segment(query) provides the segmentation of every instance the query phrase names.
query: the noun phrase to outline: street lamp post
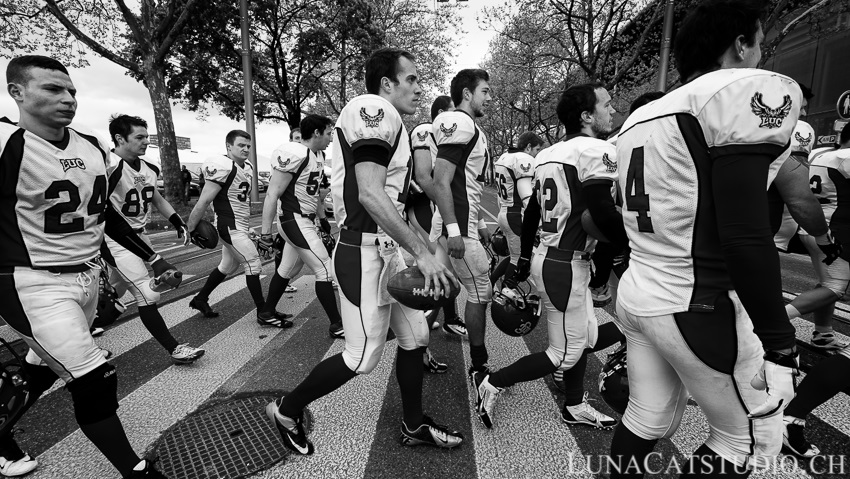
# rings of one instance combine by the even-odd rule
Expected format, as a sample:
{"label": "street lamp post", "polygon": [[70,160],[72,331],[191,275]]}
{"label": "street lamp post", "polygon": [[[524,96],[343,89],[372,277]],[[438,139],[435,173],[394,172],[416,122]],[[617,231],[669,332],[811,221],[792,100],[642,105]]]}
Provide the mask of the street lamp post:
{"label": "street lamp post", "polygon": [[251,56],[249,33],[249,22],[247,0],[240,0],[240,6],[242,45],[242,58],[244,82],[244,94],[246,125],[248,132],[251,136],[251,146],[249,154],[249,160],[253,168],[254,174],[251,180],[251,201],[259,201],[258,182],[258,173],[256,147],[256,137],[254,121],[254,113],[252,89],[252,79]]}
{"label": "street lamp post", "polygon": [[669,58],[671,46],[672,28],[674,8],[673,0],[666,0],[662,42],[661,46],[659,72],[658,91],[666,92],[667,84],[667,76],[669,68]]}

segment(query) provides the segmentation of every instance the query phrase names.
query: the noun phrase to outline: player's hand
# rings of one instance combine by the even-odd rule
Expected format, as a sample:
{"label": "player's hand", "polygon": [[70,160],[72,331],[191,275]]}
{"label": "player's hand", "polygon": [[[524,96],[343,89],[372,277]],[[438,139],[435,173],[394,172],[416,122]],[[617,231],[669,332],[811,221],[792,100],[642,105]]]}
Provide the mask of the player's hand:
{"label": "player's hand", "polygon": [[517,283],[522,282],[527,280],[530,275],[530,270],[531,264],[529,259],[520,257],[518,260],[513,277],[513,280]]}
{"label": "player's hand", "polygon": [[425,278],[425,290],[429,291],[433,285],[434,291],[434,299],[438,299],[442,295],[449,297],[452,284],[460,286],[457,280],[450,270],[432,254],[428,251],[416,258],[416,265]]}
{"label": "player's hand", "polygon": [[326,218],[320,218],[319,221],[319,226],[322,231],[327,234],[331,234],[331,226],[329,222]]}
{"label": "player's hand", "polygon": [[263,259],[270,259],[274,254],[274,237],[270,234],[263,234],[258,237],[257,242],[257,248],[260,255]]}
{"label": "player's hand", "polygon": [[823,261],[826,265],[831,265],[835,260],[839,258],[843,250],[841,243],[834,239],[828,234],[816,237],[817,245],[824,254],[826,256]]}
{"label": "player's hand", "polygon": [[751,411],[747,416],[752,419],[767,418],[781,413],[795,396],[796,386],[796,378],[799,374],[799,358],[796,351],[789,354],[785,354],[767,350],[762,367],[751,381],[751,385],[756,389],[766,391],[767,397],[765,402]]}
{"label": "player's hand", "polygon": [[157,254],[153,259],[151,263],[151,267],[154,273],[154,276],[160,276],[164,273],[169,270],[176,270],[176,268],[159,255]]}
{"label": "player's hand", "polygon": [[489,245],[491,242],[491,234],[488,228],[484,227],[485,228],[480,228],[478,231],[479,238],[483,245]]}
{"label": "player's hand", "polygon": [[453,258],[458,259],[462,259],[465,254],[465,244],[462,236],[456,236],[454,237],[449,237],[447,241],[447,251],[449,255]]}
{"label": "player's hand", "polygon": [[187,246],[190,242],[191,238],[188,228],[184,225],[177,228],[177,235],[178,239],[183,239],[183,246]]}

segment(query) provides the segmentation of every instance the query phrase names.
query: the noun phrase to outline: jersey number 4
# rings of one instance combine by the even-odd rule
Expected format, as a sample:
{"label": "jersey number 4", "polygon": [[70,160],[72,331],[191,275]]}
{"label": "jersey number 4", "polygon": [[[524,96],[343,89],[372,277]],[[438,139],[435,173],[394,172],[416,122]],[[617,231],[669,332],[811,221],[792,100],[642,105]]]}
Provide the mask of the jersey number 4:
{"label": "jersey number 4", "polygon": [[[68,222],[62,222],[62,214],[74,214],[82,202],[78,187],[68,179],[54,181],[47,189],[44,194],[45,200],[53,200],[62,198],[62,193],[66,193],[68,200],[54,205],[46,210],[44,216],[44,232],[51,234],[62,234],[80,232],[85,229],[85,220],[81,217],[77,217]],[[97,215],[97,224],[104,223],[104,214],[107,197],[107,183],[105,175],[97,175],[95,179],[90,199],[87,206],[87,216]]]}
{"label": "jersey number 4", "polygon": [[627,211],[637,212],[637,223],[639,232],[650,233],[654,233],[652,221],[648,214],[650,210],[650,196],[645,192],[644,177],[644,148],[640,147],[633,150],[631,155],[629,167],[627,172],[625,202]]}

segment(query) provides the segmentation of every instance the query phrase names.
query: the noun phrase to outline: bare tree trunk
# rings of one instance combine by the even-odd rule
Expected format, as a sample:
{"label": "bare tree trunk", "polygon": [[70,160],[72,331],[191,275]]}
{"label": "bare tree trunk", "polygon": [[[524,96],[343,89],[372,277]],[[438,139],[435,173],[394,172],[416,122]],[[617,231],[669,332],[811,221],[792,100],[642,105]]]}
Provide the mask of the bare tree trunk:
{"label": "bare tree trunk", "polygon": [[177,202],[181,197],[180,167],[172,113],[163,67],[151,66],[145,60],[145,79],[153,107],[159,147],[162,173],[165,189],[165,197],[170,202]]}

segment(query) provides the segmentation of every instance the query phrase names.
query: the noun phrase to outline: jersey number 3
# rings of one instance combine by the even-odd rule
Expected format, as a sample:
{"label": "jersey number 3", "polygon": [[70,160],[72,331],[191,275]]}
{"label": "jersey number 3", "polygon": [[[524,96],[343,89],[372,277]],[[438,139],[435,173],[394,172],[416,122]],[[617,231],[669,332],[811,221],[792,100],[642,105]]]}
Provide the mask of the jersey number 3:
{"label": "jersey number 3", "polygon": [[627,211],[637,212],[637,223],[639,232],[648,233],[654,233],[652,221],[648,214],[650,210],[650,196],[645,192],[644,175],[644,147],[633,149],[627,173],[625,201]]}
{"label": "jersey number 3", "polygon": [[[78,187],[68,179],[54,181],[47,189],[44,194],[45,200],[53,200],[62,198],[62,193],[66,193],[69,200],[55,204],[46,210],[44,214],[44,232],[51,234],[62,234],[80,232],[85,229],[85,220],[81,217],[77,217],[68,222],[62,222],[62,214],[74,214],[82,202]],[[97,175],[95,179],[86,213],[90,216],[97,215],[97,224],[103,223],[107,197],[107,183],[105,175]]]}

